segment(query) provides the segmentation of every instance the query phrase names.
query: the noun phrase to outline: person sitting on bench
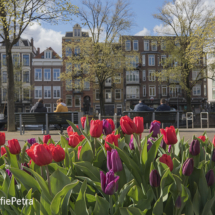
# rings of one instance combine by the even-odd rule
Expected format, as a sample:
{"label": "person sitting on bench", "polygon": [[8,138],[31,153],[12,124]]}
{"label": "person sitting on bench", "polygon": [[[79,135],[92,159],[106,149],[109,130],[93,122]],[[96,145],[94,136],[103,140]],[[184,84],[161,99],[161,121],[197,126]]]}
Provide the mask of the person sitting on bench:
{"label": "person sitting on bench", "polygon": [[135,105],[134,110],[135,111],[154,111],[154,109],[149,107],[148,106],[144,104],[144,100],[139,100],[139,104]]}
{"label": "person sitting on bench", "polygon": [[166,103],[166,101],[163,97],[160,101],[160,106],[157,106],[159,107],[155,110],[158,111],[170,111],[170,105],[169,107]]}

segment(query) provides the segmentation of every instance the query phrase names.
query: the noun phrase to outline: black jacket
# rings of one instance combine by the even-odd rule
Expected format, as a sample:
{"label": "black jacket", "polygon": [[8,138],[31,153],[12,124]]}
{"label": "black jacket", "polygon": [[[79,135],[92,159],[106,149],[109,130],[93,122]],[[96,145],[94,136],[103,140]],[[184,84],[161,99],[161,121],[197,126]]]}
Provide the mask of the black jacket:
{"label": "black jacket", "polygon": [[134,111],[154,111],[154,109],[149,107],[146,105],[142,103],[140,103],[136,105],[135,104]]}
{"label": "black jacket", "polygon": [[39,102],[38,102],[32,107],[30,112],[47,112],[47,108],[43,106],[43,104]]}
{"label": "black jacket", "polygon": [[159,106],[158,107],[156,110],[157,111],[170,111],[170,106],[166,105],[167,104],[163,104]]}

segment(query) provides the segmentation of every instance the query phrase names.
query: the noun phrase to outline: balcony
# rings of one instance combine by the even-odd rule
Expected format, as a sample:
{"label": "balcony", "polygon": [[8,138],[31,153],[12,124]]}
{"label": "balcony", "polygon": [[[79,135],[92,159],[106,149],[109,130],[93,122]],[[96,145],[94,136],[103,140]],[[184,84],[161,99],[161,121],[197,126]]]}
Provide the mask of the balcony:
{"label": "balcony", "polygon": [[140,82],[139,78],[137,79],[126,79],[126,84],[139,84]]}
{"label": "balcony", "polygon": [[126,94],[126,99],[139,99],[140,97],[140,95],[138,94]]}
{"label": "balcony", "polygon": [[107,103],[111,103],[112,102],[112,98],[107,98],[109,99],[105,98],[105,102]]}

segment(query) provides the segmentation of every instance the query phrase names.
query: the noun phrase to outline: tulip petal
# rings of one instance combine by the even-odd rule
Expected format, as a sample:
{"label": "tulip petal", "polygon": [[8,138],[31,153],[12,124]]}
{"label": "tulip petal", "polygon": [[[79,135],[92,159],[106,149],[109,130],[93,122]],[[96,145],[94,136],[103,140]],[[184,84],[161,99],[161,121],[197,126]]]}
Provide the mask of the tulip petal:
{"label": "tulip petal", "polygon": [[101,185],[102,191],[105,192],[106,182],[106,175],[102,172],[104,171],[100,171],[100,175]]}
{"label": "tulip petal", "polygon": [[111,170],[112,168],[111,155],[111,151],[107,151],[107,166],[108,170]]}

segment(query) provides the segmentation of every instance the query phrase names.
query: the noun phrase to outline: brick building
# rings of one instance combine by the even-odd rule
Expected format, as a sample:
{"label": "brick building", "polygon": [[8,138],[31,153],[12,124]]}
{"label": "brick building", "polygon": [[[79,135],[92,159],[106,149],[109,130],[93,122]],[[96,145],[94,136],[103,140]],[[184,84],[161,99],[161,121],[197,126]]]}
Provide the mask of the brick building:
{"label": "brick building", "polygon": [[[146,104],[152,107],[157,108],[160,102],[160,98],[165,98],[171,107],[177,108],[177,104],[180,111],[186,109],[186,100],[184,97],[185,93],[177,81],[169,79],[168,81],[164,78],[162,82],[159,82],[157,77],[155,75],[155,71],[162,72],[163,67],[162,62],[167,56],[164,52],[164,43],[158,41],[159,37],[153,36],[149,38],[142,36],[122,36],[121,40],[124,45],[125,55],[131,58],[135,68],[131,71],[127,71],[124,68],[124,85],[125,91],[124,97],[125,101],[124,102],[126,110],[132,109],[137,104],[139,99],[144,99]],[[193,87],[192,96],[192,107],[198,109],[200,106],[205,104],[207,99],[207,84],[206,80],[201,80],[197,85]],[[189,79],[195,78],[199,71],[197,69],[192,71],[192,77]],[[132,53],[136,52],[136,56],[130,56],[132,51]]]}

